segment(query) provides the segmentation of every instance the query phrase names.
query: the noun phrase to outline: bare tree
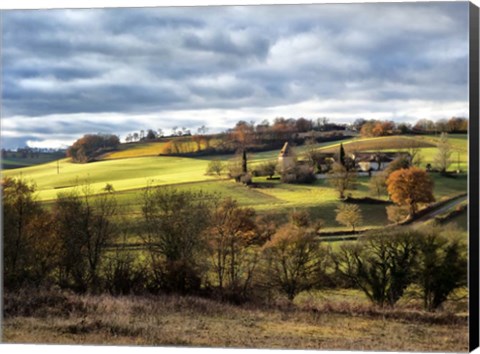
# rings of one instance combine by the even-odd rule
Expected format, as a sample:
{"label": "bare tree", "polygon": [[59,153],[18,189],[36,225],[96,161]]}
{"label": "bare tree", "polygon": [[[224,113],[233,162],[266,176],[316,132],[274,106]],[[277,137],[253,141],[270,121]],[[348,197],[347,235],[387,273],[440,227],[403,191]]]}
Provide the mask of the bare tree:
{"label": "bare tree", "polygon": [[6,177],[1,183],[2,190],[3,222],[3,265],[4,287],[11,288],[22,285],[26,282],[39,284],[49,276],[56,264],[57,244],[53,230],[54,221],[50,213],[42,207],[35,197],[35,186],[23,180]]}
{"label": "bare tree", "polygon": [[387,191],[386,184],[387,173],[384,171],[380,172],[379,172],[372,177],[370,178],[369,187],[371,192],[375,194],[376,194],[377,197],[381,197],[381,196],[386,194]]}
{"label": "bare tree", "polygon": [[355,232],[355,227],[360,225],[363,221],[363,216],[362,218],[361,210],[359,206],[355,204],[341,204],[336,210],[337,215],[336,216],[336,221],[343,225],[352,227],[352,231]]}
{"label": "bare tree", "polygon": [[107,193],[94,196],[90,185],[84,184],[80,191],[76,190],[68,193],[59,194],[54,208],[54,212],[57,223],[57,232],[62,246],[61,259],[61,267],[63,278],[67,285],[73,286],[76,290],[83,291],[90,289],[96,292],[99,288],[99,268],[107,246],[116,235],[117,229],[114,219],[116,213],[117,205],[113,193]]}
{"label": "bare tree", "polygon": [[208,175],[216,174],[219,177],[225,168],[225,164],[222,161],[214,159],[210,161],[207,167],[207,171],[206,171]]}
{"label": "bare tree", "polygon": [[347,170],[348,168],[337,162],[333,164],[328,180],[331,185],[337,190],[340,199],[345,198],[345,191],[348,190],[353,189],[356,183],[356,172]]}
{"label": "bare tree", "polygon": [[450,143],[448,139],[448,133],[442,133],[440,137],[439,141],[437,145],[437,153],[434,160],[437,167],[444,174],[448,169],[451,163],[452,148]]}
{"label": "bare tree", "polygon": [[321,247],[316,237],[314,229],[307,227],[299,227],[289,223],[280,228],[273,237],[271,241],[267,242],[264,247],[264,252],[266,263],[266,274],[265,274],[267,285],[276,288],[286,294],[289,300],[292,301],[298,293],[319,285],[319,280],[326,274],[326,270],[328,263],[327,250]]}
{"label": "bare tree", "polygon": [[346,279],[355,286],[362,290],[373,303],[382,307],[386,305],[393,306],[403,295],[407,287],[414,281],[416,256],[416,240],[419,236],[416,232],[403,230],[396,234],[381,232],[367,238],[362,238],[358,243],[342,245],[339,251],[333,255],[337,273]]}
{"label": "bare tree", "polygon": [[408,153],[410,157],[410,164],[417,167],[421,165],[423,161],[423,157],[421,153],[421,149],[422,145],[421,142],[418,141],[414,139],[407,139],[409,140],[405,142],[405,146],[404,151]]}
{"label": "bare tree", "polygon": [[201,255],[206,246],[203,236],[204,230],[208,227],[213,203],[217,197],[200,192],[182,191],[162,186],[155,187],[149,186],[144,190],[142,211],[144,223],[143,231],[141,235],[148,250],[151,262],[152,272],[156,277],[157,285],[164,290],[179,292],[183,293],[196,290],[200,287],[202,271],[201,262],[203,258]]}
{"label": "bare tree", "polygon": [[254,245],[258,239],[256,236],[257,231],[255,215],[255,211],[250,208],[240,208],[234,200],[228,198],[223,200],[218,204],[213,213],[211,225],[206,231],[206,236],[208,240],[211,259],[213,268],[215,272],[219,288],[222,292],[226,287],[231,295],[240,291],[245,295],[251,284],[253,272],[257,263],[257,258]]}
{"label": "bare tree", "polygon": [[316,142],[315,139],[308,139],[306,143],[306,148],[305,155],[307,159],[310,166],[318,170],[318,162],[321,156],[321,152],[315,147]]}

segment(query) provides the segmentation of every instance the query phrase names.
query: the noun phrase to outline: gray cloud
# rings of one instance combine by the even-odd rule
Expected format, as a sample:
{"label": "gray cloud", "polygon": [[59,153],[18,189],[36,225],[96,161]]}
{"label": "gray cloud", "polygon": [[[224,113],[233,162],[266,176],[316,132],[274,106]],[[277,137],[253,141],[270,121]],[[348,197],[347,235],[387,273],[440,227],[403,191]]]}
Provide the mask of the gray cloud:
{"label": "gray cloud", "polygon": [[[152,114],[162,117],[158,124],[173,112],[186,112],[174,115],[177,121],[197,123],[199,119],[188,116],[195,112],[208,112],[211,126],[227,126],[239,117],[231,112],[248,110],[248,118],[259,119],[283,106],[300,107],[310,101],[308,112],[297,111],[298,117],[309,113],[327,115],[343,112],[345,118],[365,114],[387,114],[399,120],[415,119],[410,102],[426,102],[434,116],[441,115],[441,107],[447,107],[445,115],[462,105],[468,110],[468,3],[463,3],[374,4],[176,8],[10,11],[3,13],[2,82],[2,108],[4,117],[14,119],[18,126],[10,125],[7,135],[36,136],[41,133],[55,136],[56,132],[76,134],[107,129],[118,132],[145,128],[124,117]],[[117,114],[122,120],[107,123],[93,119],[72,123],[76,114],[100,115],[105,113]],[[404,102],[404,112],[385,112],[385,102]],[[30,117],[43,117],[43,127],[24,126],[21,121]],[[336,101],[341,108],[320,103]],[[63,117],[51,121],[52,114]],[[170,125],[180,125],[167,119]]]}

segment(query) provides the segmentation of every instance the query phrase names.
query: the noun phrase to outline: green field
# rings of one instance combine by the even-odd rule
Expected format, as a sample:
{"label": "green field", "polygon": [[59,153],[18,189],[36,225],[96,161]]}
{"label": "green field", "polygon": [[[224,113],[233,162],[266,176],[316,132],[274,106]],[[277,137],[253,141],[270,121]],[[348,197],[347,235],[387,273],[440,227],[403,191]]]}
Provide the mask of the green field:
{"label": "green field", "polygon": [[[140,214],[142,199],[142,189],[149,185],[166,185],[181,189],[200,190],[217,194],[221,197],[233,197],[243,206],[253,207],[261,214],[269,214],[281,218],[291,210],[308,209],[314,218],[319,218],[325,221],[325,228],[342,228],[335,220],[335,209],[340,203],[336,192],[330,186],[327,179],[320,179],[311,185],[284,184],[277,181],[267,181],[265,177],[254,177],[257,188],[246,187],[227,179],[223,175],[219,178],[206,175],[205,171],[210,159],[215,158],[225,161],[235,158],[234,154],[214,157],[188,158],[161,156],[143,156],[153,152],[164,143],[141,143],[123,144],[114,158],[86,164],[76,164],[67,159],[11,170],[3,170],[3,176],[24,178],[37,184],[37,196],[40,201],[50,202],[54,200],[59,192],[69,191],[84,183],[89,183],[95,193],[101,193],[107,183],[112,185],[124,215],[131,217]],[[467,175],[463,173],[452,177],[445,177],[432,173],[435,184],[434,197],[438,200],[467,191]],[[362,146],[370,150],[392,150],[392,146],[402,146],[413,137],[392,137],[342,140],[347,151],[352,143],[357,148]],[[364,227],[379,227],[388,223],[384,205],[369,205],[360,205],[363,212]],[[433,163],[435,152],[433,145],[439,137],[429,136],[418,137],[422,144],[421,154],[424,158],[423,163]],[[467,170],[467,142],[466,135],[449,137],[452,144],[460,153],[462,171]],[[347,192],[355,197],[371,196],[368,177],[358,177],[356,189]],[[251,165],[278,158],[278,150],[251,154],[249,158]],[[323,151],[337,151],[340,142],[329,142],[314,146]],[[300,158],[305,149],[305,145],[294,149]]]}
{"label": "green field", "polygon": [[2,172],[5,177],[20,177],[34,182],[38,189],[38,200],[45,200],[54,199],[59,192],[68,191],[85,182],[90,183],[94,191],[100,192],[107,183],[111,183],[116,191],[122,191],[141,188],[146,186],[150,183],[157,185],[174,185],[184,183],[189,183],[208,180],[213,178],[205,175],[207,161],[194,159],[171,157],[142,157],[134,158],[111,160],[82,164],[71,163],[68,158],[59,161],[59,172],[57,172],[57,161],[51,163]]}
{"label": "green field", "polygon": [[20,153],[15,153],[9,152],[6,158],[1,158],[1,165],[3,170],[9,169],[13,169],[31,166],[35,165],[44,164],[49,162],[54,161],[64,156],[64,153],[38,153],[38,155],[33,157],[28,156],[24,158],[20,156],[19,157]]}
{"label": "green field", "polygon": [[105,160],[114,159],[121,159],[135,157],[144,157],[157,156],[162,153],[166,142],[141,142],[139,143],[135,143],[121,144],[117,150],[118,151],[111,152],[104,155],[101,158]]}

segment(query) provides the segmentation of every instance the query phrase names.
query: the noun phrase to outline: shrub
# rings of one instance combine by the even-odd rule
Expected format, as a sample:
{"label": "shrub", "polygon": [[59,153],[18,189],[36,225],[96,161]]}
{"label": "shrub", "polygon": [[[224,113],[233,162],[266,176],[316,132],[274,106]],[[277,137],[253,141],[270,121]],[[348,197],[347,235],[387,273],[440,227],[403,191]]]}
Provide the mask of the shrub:
{"label": "shrub", "polygon": [[206,172],[208,175],[212,175],[215,174],[219,177],[225,168],[225,165],[219,160],[211,160],[208,165],[207,168]]}
{"label": "shrub", "polygon": [[381,232],[373,235],[354,244],[345,244],[333,257],[337,273],[343,278],[356,287],[362,290],[373,303],[382,307],[387,304],[392,307],[403,295],[406,289],[414,280],[417,248],[416,241],[418,233],[406,229],[394,235]]}
{"label": "shrub", "polygon": [[232,178],[236,180],[236,181],[240,181],[241,176],[243,175],[242,164],[241,160],[237,158],[229,161],[227,165],[227,169],[229,178]]}
{"label": "shrub", "polygon": [[258,166],[257,170],[257,174],[260,176],[267,176],[270,178],[272,178],[276,171],[277,167],[277,161],[273,160],[262,163]]}
{"label": "shrub", "polygon": [[384,175],[385,173],[385,180],[392,173],[398,170],[403,169],[408,169],[410,166],[411,168],[410,163],[408,159],[403,156],[400,156],[396,158],[385,168]]}
{"label": "shrub", "polygon": [[399,223],[405,221],[409,216],[409,211],[407,207],[403,206],[390,205],[392,206],[386,206],[387,217],[388,215],[388,220],[394,223]]}
{"label": "shrub", "polygon": [[118,248],[113,256],[107,258],[105,262],[105,266],[103,271],[104,275],[104,286],[106,291],[113,295],[118,295],[139,294],[143,293],[148,282],[147,275],[147,270],[135,264],[132,254],[125,249]]}
{"label": "shrub", "polygon": [[467,270],[466,247],[458,238],[458,231],[454,230],[443,230],[438,227],[430,228],[423,231],[424,235],[418,239],[418,245],[419,257],[417,273],[417,282],[421,289],[425,309],[431,311],[438,309],[447,299],[450,294],[456,289],[467,284]]}
{"label": "shrub", "polygon": [[314,168],[307,165],[298,165],[298,164],[293,167],[287,170],[282,172],[281,178],[282,182],[287,183],[310,184],[316,181],[316,178],[314,172]]}

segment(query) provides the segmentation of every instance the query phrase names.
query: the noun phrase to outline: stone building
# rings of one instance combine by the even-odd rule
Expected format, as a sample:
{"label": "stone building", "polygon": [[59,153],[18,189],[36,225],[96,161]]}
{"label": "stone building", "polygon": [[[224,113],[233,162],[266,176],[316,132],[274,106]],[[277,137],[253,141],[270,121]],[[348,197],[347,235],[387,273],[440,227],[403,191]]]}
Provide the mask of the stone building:
{"label": "stone building", "polygon": [[282,173],[289,170],[291,168],[295,166],[295,155],[288,142],[286,142],[281,150],[279,154],[278,161],[279,166]]}

